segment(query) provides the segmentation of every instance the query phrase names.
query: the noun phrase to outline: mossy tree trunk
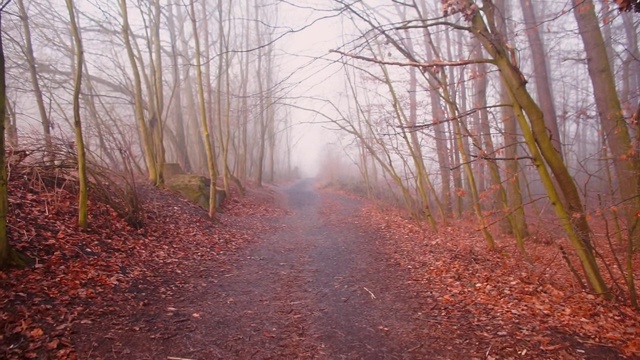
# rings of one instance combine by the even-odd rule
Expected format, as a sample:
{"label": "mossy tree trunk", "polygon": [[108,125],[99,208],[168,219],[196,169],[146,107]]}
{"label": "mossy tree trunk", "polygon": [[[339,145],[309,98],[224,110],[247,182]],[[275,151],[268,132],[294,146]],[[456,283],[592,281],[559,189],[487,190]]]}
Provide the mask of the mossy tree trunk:
{"label": "mossy tree trunk", "polygon": [[619,186],[621,199],[627,223],[627,230],[629,238],[636,250],[640,247],[640,218],[636,215],[640,209],[640,198],[638,198],[638,190],[639,158],[637,152],[634,148],[618,95],[607,52],[607,48],[600,28],[593,1],[589,0],[574,0],[574,13],[587,56],[587,62],[588,70],[594,90],[594,94],[602,128],[613,157],[613,163]]}
{"label": "mossy tree trunk", "polygon": [[[503,107],[500,111],[501,121],[504,125],[504,138],[506,163],[505,170],[507,196],[509,208],[508,211],[512,213],[512,225],[517,244],[522,254],[526,254],[524,240],[528,235],[528,230],[520,185],[520,180],[524,173],[521,173],[518,158],[518,126],[513,109],[509,107]],[[495,19],[498,32],[502,34],[505,41],[509,41],[512,36],[505,20],[511,17],[511,11],[510,4],[504,0],[497,0],[495,3],[500,15]],[[509,104],[511,101],[508,91],[504,82],[500,82],[500,101],[504,104]]]}
{"label": "mossy tree trunk", "polygon": [[161,51],[162,49],[160,31],[161,23],[161,9],[160,0],[154,0],[153,5],[153,32],[152,36],[153,46],[153,56],[154,60],[153,67],[154,72],[153,77],[153,87],[155,98],[155,126],[151,129],[154,147],[154,158],[156,166],[156,177],[154,182],[158,186],[163,186],[165,181],[163,171],[164,166],[166,159],[164,144],[164,132],[165,120],[163,116],[164,104],[164,89],[162,61],[162,56]]}
{"label": "mossy tree trunk", "polygon": [[74,5],[72,0],[66,0],[67,9],[69,14],[71,31],[73,38],[75,50],[75,67],[73,97],[73,113],[78,169],[79,190],[78,211],[78,226],[83,229],[86,229],[88,225],[88,186],[85,149],[80,111],[80,100],[82,79],[84,59],[81,35],[77,25]]}
{"label": "mossy tree trunk", "polygon": [[[543,113],[526,88],[525,80],[519,69],[511,61],[506,47],[500,37],[491,31],[496,29],[494,21],[495,8],[491,1],[485,1],[483,9],[485,17],[479,11],[475,12],[471,19],[471,30],[474,36],[479,39],[485,49],[492,57],[510,94],[515,107],[522,111],[519,121],[528,146],[533,155],[539,153],[540,157],[536,166],[540,172],[545,187],[558,217],[565,225],[565,229],[570,240],[580,259],[587,279],[590,285],[595,292],[605,297],[612,297],[596,263],[590,237],[591,231],[587,222],[580,194],[570,173],[560,154],[556,150],[547,131]],[[542,159],[544,160],[553,174],[566,203],[562,202]],[[473,1],[468,0],[468,6],[475,5]],[[485,18],[489,21],[489,28],[485,22]],[[526,114],[528,124],[524,118]]]}
{"label": "mossy tree trunk", "polygon": [[195,49],[196,75],[201,123],[201,134],[205,147],[209,176],[211,180],[209,200],[209,216],[214,219],[216,215],[216,188],[217,170],[216,163],[209,126],[207,114],[205,94],[203,80],[200,39],[199,38],[195,6],[193,0],[190,5],[190,11]]}
{"label": "mossy tree trunk", "polygon": [[120,0],[120,8],[122,15],[122,26],[121,30],[124,44],[126,49],[128,58],[132,69],[134,88],[134,110],[140,138],[142,143],[143,152],[147,168],[149,181],[155,184],[158,178],[158,174],[156,161],[154,153],[153,139],[145,120],[142,95],[142,81],[130,37],[130,29],[128,17],[127,3],[126,0]]}

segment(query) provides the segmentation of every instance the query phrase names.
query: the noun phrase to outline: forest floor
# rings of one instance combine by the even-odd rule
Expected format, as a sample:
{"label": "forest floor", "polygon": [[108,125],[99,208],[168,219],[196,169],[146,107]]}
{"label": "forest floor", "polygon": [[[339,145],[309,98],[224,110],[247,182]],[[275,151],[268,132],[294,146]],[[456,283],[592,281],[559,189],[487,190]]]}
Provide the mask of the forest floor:
{"label": "forest floor", "polygon": [[139,230],[129,227],[106,206],[92,202],[91,228],[81,233],[75,229],[75,196],[65,191],[44,191],[21,179],[11,184],[11,242],[38,261],[32,269],[0,272],[0,358],[123,359],[514,359],[597,359],[640,358],[640,315],[627,306],[604,301],[575,287],[556,249],[539,241],[535,252],[549,256],[533,259],[538,266],[530,266],[508,252],[488,253],[474,227],[456,221],[436,232],[423,228],[393,211],[343,193],[315,189],[310,179],[270,190],[254,190],[244,199],[230,199],[216,224],[208,220],[205,211],[168,192],[146,187],[140,189],[145,201],[145,226]]}

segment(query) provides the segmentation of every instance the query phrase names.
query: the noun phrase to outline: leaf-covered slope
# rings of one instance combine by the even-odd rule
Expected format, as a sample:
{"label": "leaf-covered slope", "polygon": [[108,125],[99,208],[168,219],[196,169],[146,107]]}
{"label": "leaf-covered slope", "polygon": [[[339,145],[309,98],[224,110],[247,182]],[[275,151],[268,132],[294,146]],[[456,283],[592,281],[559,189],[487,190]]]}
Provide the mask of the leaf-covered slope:
{"label": "leaf-covered slope", "polygon": [[90,324],[96,317],[123,314],[140,305],[146,289],[171,288],[181,285],[171,281],[167,284],[166,274],[172,274],[172,279],[178,278],[200,262],[213,261],[225,262],[225,254],[233,251],[250,239],[249,233],[237,224],[247,229],[251,228],[251,223],[258,224],[256,215],[267,215],[275,210],[265,205],[271,199],[265,194],[240,200],[231,198],[217,224],[211,221],[204,210],[171,192],[144,185],[137,186],[143,205],[143,227],[139,229],[131,227],[108,206],[94,200],[90,202],[89,230],[82,232],[77,228],[76,197],[71,186],[55,187],[37,179],[15,176],[10,183],[10,244],[36,261],[32,268],[0,272],[0,358],[76,358],[71,335],[76,324]]}

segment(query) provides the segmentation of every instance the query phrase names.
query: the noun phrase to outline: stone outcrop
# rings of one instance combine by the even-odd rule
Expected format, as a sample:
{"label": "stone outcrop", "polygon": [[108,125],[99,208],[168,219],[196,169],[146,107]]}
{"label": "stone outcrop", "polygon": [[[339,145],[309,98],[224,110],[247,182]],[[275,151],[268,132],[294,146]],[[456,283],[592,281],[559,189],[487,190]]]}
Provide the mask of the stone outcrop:
{"label": "stone outcrop", "polygon": [[206,209],[209,209],[209,197],[210,181],[203,176],[188,174],[180,174],[167,178],[165,181],[166,186],[170,189],[180,194],[189,200],[197,204]]}
{"label": "stone outcrop", "polygon": [[[170,189],[180,194],[187,199],[197,204],[205,209],[209,209],[209,194],[211,186],[211,180],[203,176],[192,174],[186,174],[181,168],[179,164],[167,163],[164,168],[165,185]],[[226,197],[226,192],[222,189],[216,188],[216,207],[220,208]]]}

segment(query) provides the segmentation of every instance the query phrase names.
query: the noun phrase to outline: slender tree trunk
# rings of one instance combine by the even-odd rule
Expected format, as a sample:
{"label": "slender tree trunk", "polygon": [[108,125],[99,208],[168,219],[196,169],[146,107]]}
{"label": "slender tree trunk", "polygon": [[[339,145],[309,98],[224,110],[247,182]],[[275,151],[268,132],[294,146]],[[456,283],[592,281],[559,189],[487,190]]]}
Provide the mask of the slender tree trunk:
{"label": "slender tree trunk", "polygon": [[156,123],[153,128],[154,150],[156,169],[157,169],[155,183],[159,186],[164,186],[164,165],[166,161],[165,157],[164,136],[164,131],[165,121],[163,116],[164,106],[164,92],[163,75],[160,32],[161,22],[160,0],[153,0],[153,35],[152,33],[154,65],[153,86],[155,97],[155,114]]}
{"label": "slender tree trunk", "polygon": [[174,103],[172,107],[172,116],[175,123],[175,131],[177,143],[176,156],[181,166],[187,173],[191,171],[191,165],[185,132],[185,121],[183,115],[183,104],[182,100],[183,94],[183,90],[181,83],[180,67],[178,45],[178,40],[176,35],[179,31],[176,26],[173,11],[173,0],[168,0],[167,6],[168,12],[167,18],[169,37],[171,45],[171,63],[173,79]]}
{"label": "slender tree trunk", "polygon": [[[417,110],[418,106],[417,97],[417,69],[413,67],[409,69],[409,116],[406,120],[406,127],[401,123],[403,136],[406,136],[406,128],[410,131],[407,145],[413,158],[416,172],[418,189],[422,202],[423,212],[428,221],[433,229],[437,231],[437,224],[434,218],[431,210],[429,194],[433,189],[424,162],[422,150],[416,127],[417,123]],[[410,54],[414,52],[412,40],[410,36],[406,36],[405,45]],[[443,211],[441,203],[437,201],[442,219],[446,219],[446,215]],[[392,93],[396,94],[390,81],[388,84]],[[403,113],[399,120],[402,121],[405,115]],[[396,106],[400,109],[400,103]]]}
{"label": "slender tree trunk", "polygon": [[[426,171],[419,146],[418,138],[410,139],[411,135],[407,135],[406,128],[411,126],[412,121],[415,121],[415,109],[411,110],[410,118],[407,120],[396,93],[386,66],[380,65],[381,69],[384,75],[386,84],[392,97],[395,114],[401,130],[400,136],[402,137],[412,159],[416,174],[416,178],[418,194],[422,203],[421,206],[421,212],[434,230],[437,230],[437,224],[432,215],[428,194],[429,186]],[[415,108],[416,104],[412,104],[409,108]],[[415,131],[411,133],[415,136]]]}
{"label": "slender tree trunk", "polygon": [[230,100],[229,61],[228,42],[229,38],[224,26],[225,19],[222,0],[218,0],[217,8],[218,16],[218,40],[219,44],[218,63],[218,73],[216,85],[217,98],[216,96],[218,135],[218,142],[220,146],[220,152],[222,164],[223,186],[226,192],[229,193],[230,189],[229,183],[230,179],[230,173],[228,165],[229,141],[230,143],[229,132]]}
{"label": "slender tree trunk", "polygon": [[5,128],[6,133],[7,141],[6,141],[10,147],[14,147],[14,148],[18,146],[18,135],[16,119],[16,115],[14,110],[9,99],[6,99],[6,111],[5,115],[6,120],[4,121],[6,129]]}
{"label": "slender tree trunk", "polygon": [[[8,241],[7,227],[8,203],[8,175],[5,138],[5,124],[7,113],[7,103],[5,61],[3,42],[4,32],[0,32],[0,270],[12,266],[24,266],[25,262],[21,255],[14,250],[10,245]],[[2,28],[2,15],[4,15],[4,8],[7,4],[4,0],[0,4],[3,8],[0,8],[0,28]]]}
{"label": "slender tree trunk", "polygon": [[[525,24],[527,37],[530,44],[536,89],[538,100],[544,115],[545,123],[550,134],[552,143],[557,152],[562,155],[562,148],[555,107],[553,100],[553,90],[551,84],[547,62],[547,56],[534,9],[533,0],[520,0]],[[500,8],[504,8],[504,5],[499,7],[498,2],[504,2],[504,0],[497,0],[496,5]]]}
{"label": "slender tree trunk", "polygon": [[149,181],[155,183],[157,179],[157,171],[152,138],[147,126],[144,116],[142,94],[142,85],[141,78],[130,38],[130,29],[128,17],[128,13],[126,0],[120,0],[120,8],[122,15],[122,35],[134,78],[134,110],[140,138],[142,143],[143,153],[147,167]]}
{"label": "slender tree trunk", "polygon": [[47,158],[52,153],[51,124],[45,106],[36,68],[36,62],[32,42],[31,30],[29,22],[29,18],[23,0],[17,0],[17,4],[19,11],[24,34],[25,48],[24,50],[29,71],[31,83],[33,89],[35,100],[43,129],[46,154]]}
{"label": "slender tree trunk", "polygon": [[[522,176],[520,166],[518,149],[519,145],[517,121],[512,107],[506,106],[500,109],[501,121],[504,125],[504,144],[506,161],[505,172],[507,193],[507,197],[509,202],[509,211],[513,214],[512,219],[513,223],[514,235],[520,234],[521,239],[517,237],[518,245],[522,253],[524,250],[524,239],[529,236],[524,208],[522,192],[520,184],[520,180]],[[511,17],[510,6],[503,0],[498,0],[495,5],[499,10],[501,15],[495,19],[498,32],[504,35],[504,41],[508,41],[511,36],[506,24],[505,19]],[[505,84],[501,80],[500,85],[500,100],[502,104],[511,104],[511,98]]]}
{"label": "slender tree trunk", "polygon": [[[495,159],[490,159],[496,155],[495,149],[491,135],[488,112],[486,108],[487,104],[486,95],[486,90],[488,87],[486,64],[476,64],[475,95],[474,108],[479,110],[479,123],[482,142],[479,146],[486,159],[479,159],[476,161],[486,161],[489,169],[491,180],[491,187],[494,192],[494,201],[497,211],[500,207],[503,211],[502,217],[506,220],[502,225],[503,228],[509,230],[515,237],[518,248],[525,257],[526,253],[524,242],[524,237],[516,223],[513,215],[510,210],[507,193],[503,185],[499,168]],[[481,46],[477,41],[474,47],[474,57],[480,59],[482,55]]]}
{"label": "slender tree trunk", "polygon": [[[440,199],[447,217],[452,214],[452,204],[451,199],[452,195],[451,191],[452,187],[451,182],[451,162],[449,156],[449,148],[447,142],[447,135],[446,126],[442,123],[445,119],[445,114],[441,104],[441,101],[435,89],[429,89],[429,95],[434,133],[438,163],[441,177],[441,190]],[[426,59],[431,62],[434,58],[429,30],[425,27],[423,31],[423,40],[425,48]],[[416,10],[421,19],[427,13],[426,0],[421,0],[419,9],[416,5]]]}
{"label": "slender tree trunk", "polygon": [[[202,138],[201,129],[199,122],[199,105],[196,100],[198,95],[194,90],[192,79],[191,70],[192,66],[189,59],[193,58],[190,55],[190,46],[186,36],[184,26],[181,25],[179,35],[181,46],[181,57],[182,61],[180,65],[183,69],[182,78],[184,82],[184,86],[182,94],[184,97],[188,121],[185,125],[187,129],[187,136],[195,142],[189,146],[190,151],[191,167],[198,172],[208,172],[207,157],[204,142]],[[175,0],[180,3],[176,8],[177,24],[186,24],[188,20],[183,16],[182,9],[181,0]]]}
{"label": "slender tree trunk", "polygon": [[[492,235],[489,231],[487,223],[482,211],[479,194],[477,190],[477,186],[473,172],[468,151],[468,146],[465,146],[463,134],[458,112],[455,108],[453,98],[446,86],[442,88],[444,98],[448,105],[454,133],[454,139],[457,145],[460,157],[461,165],[465,173],[469,186],[472,204],[472,208],[480,226],[481,231],[489,249],[495,251],[496,245]],[[442,79],[440,83],[448,84],[447,78],[445,72],[441,72]]]}
{"label": "slender tree trunk", "polygon": [[275,108],[272,100],[270,101],[269,112],[270,116],[269,117],[267,137],[269,146],[269,167],[268,178],[270,183],[274,183],[275,179],[276,153],[277,146],[276,148],[277,133],[275,117]]}
{"label": "slender tree trunk", "polygon": [[[258,151],[256,168],[256,183],[258,187],[262,187],[263,181],[264,162],[266,135],[266,123],[267,121],[265,91],[262,79],[265,75],[263,72],[263,56],[268,58],[269,54],[265,55],[262,50],[262,39],[258,21],[256,21],[256,34],[260,40],[258,44],[261,47],[258,49],[256,74],[257,78],[259,97],[259,110]],[[259,20],[259,2],[256,0],[254,4],[256,16]]]}
{"label": "slender tree trunk", "polygon": [[[248,81],[250,70],[250,60],[249,53],[247,52],[242,54],[241,69],[240,68],[241,80],[241,84],[240,127],[240,132],[239,147],[241,148],[238,163],[239,163],[238,176],[244,183],[248,177],[248,163],[249,153],[248,138],[249,116],[248,85]],[[251,28],[250,23],[247,19],[245,23],[244,33],[245,31],[244,44],[246,47],[250,47],[250,38]],[[246,3],[246,9],[247,17],[248,19],[251,9],[251,4],[248,0]]]}
{"label": "slender tree trunk", "polygon": [[80,228],[86,229],[88,225],[88,186],[85,149],[80,110],[80,100],[84,58],[84,53],[81,36],[77,24],[73,0],[66,0],[67,8],[70,19],[71,32],[74,40],[75,56],[75,68],[73,98],[73,110],[75,137],[78,166],[79,191],[78,210],[78,224]]}
{"label": "slender tree trunk", "polygon": [[224,173],[224,169],[221,170],[219,165],[218,147],[223,146],[218,141],[217,145],[215,141],[216,136],[215,133],[217,129],[217,123],[219,119],[217,106],[215,106],[214,82],[211,69],[213,63],[211,53],[215,45],[215,41],[210,41],[211,33],[211,29],[209,25],[209,18],[213,16],[208,10],[208,1],[200,1],[201,9],[201,19],[200,26],[202,35],[202,42],[204,46],[201,45],[202,57],[208,60],[203,63],[203,85],[205,90],[205,94],[207,114],[211,135],[212,150],[216,165],[217,174]]}
{"label": "slender tree trunk", "polygon": [[205,93],[203,81],[200,44],[196,16],[194,0],[190,4],[192,27],[195,46],[196,76],[198,89],[199,108],[200,112],[202,136],[206,151],[209,176],[211,180],[209,202],[209,216],[215,219],[216,211],[216,189],[217,171],[215,159],[207,116]]}

